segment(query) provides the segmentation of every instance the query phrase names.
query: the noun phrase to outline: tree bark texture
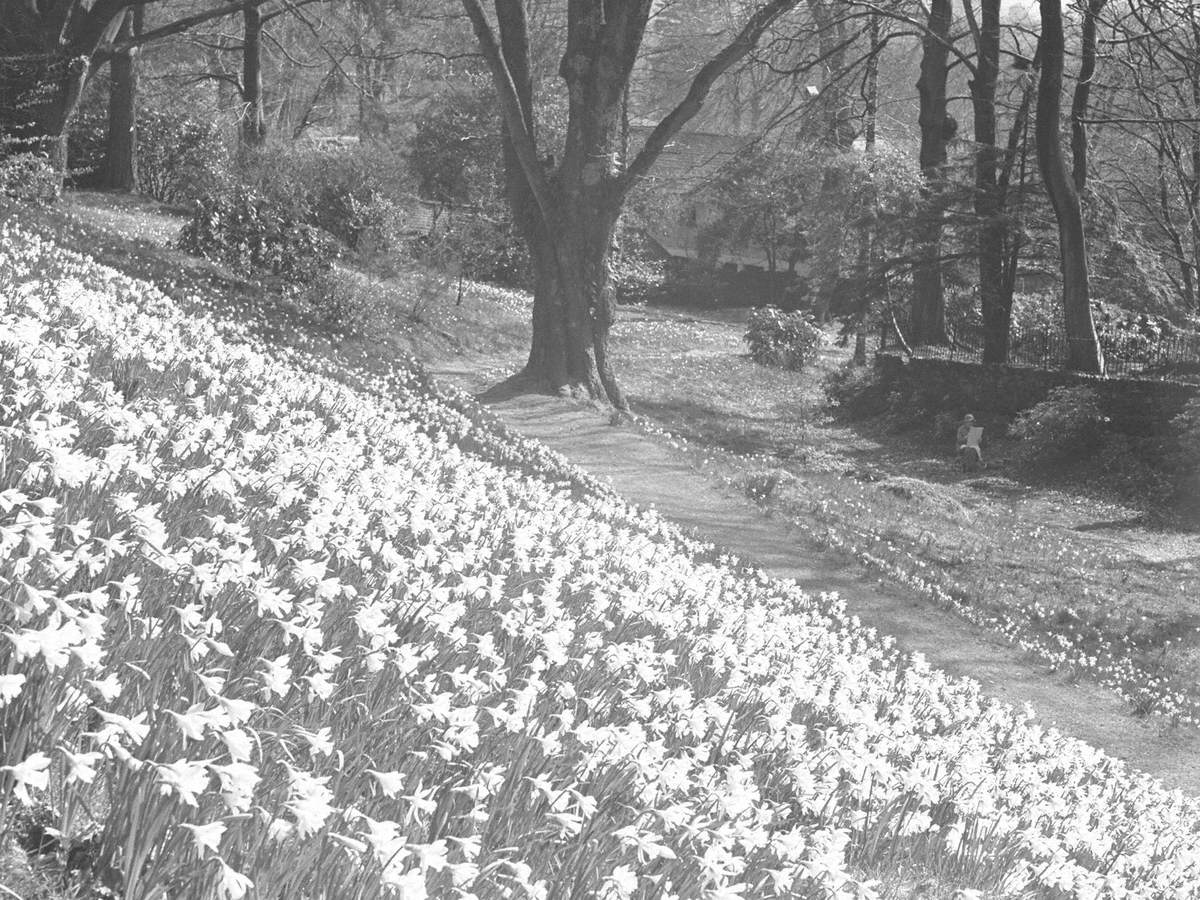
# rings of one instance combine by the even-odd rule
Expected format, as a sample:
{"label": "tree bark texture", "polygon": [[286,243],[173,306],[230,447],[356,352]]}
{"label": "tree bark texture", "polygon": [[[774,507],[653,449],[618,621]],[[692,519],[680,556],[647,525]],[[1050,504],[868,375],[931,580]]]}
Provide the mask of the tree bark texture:
{"label": "tree bark texture", "polygon": [[[1021,191],[1026,181],[1029,153],[1029,126],[1040,73],[1040,53],[1035,53],[1008,138],[1000,169],[998,182],[999,202],[1007,221],[1007,241],[1003,251],[1002,270],[1002,295],[1010,306],[1016,285],[1017,272],[1024,243],[1022,198]],[[1017,188],[1015,202],[1013,196],[1014,174]]]}
{"label": "tree bark texture", "polygon": [[978,222],[976,234],[980,304],[984,330],[983,363],[1006,363],[1008,359],[1012,295],[1004,289],[1004,253],[1008,237],[999,185],[999,150],[997,144],[996,96],[1000,54],[1000,0],[982,0],[978,33],[975,76],[969,84],[973,108],[975,149],[974,208]]}
{"label": "tree bark texture", "polygon": [[[114,53],[110,65],[110,87],[104,182],[110,189],[133,192],[137,189],[137,119],[138,97],[138,61],[139,49],[135,46],[129,46]],[[128,39],[141,30],[139,22],[144,7],[139,7],[126,12],[119,34],[120,38]]]}
{"label": "tree bark texture", "polygon": [[1038,163],[1058,223],[1064,323],[1067,340],[1067,365],[1070,369],[1093,373],[1103,373],[1103,357],[1091,313],[1088,266],[1080,200],[1062,150],[1060,135],[1061,90],[1065,51],[1062,12],[1059,0],[1039,0],[1042,23],[1040,50],[1042,70],[1035,124]]}
{"label": "tree bark texture", "polygon": [[[873,182],[867,186],[865,223],[860,227],[859,244],[859,294],[855,311],[855,347],[852,359],[853,365],[861,367],[867,365],[867,326],[871,305],[875,265],[875,234],[879,211],[877,194]],[[870,42],[870,55],[867,60],[863,83],[864,115],[864,151],[869,160],[874,156],[876,149],[878,106],[879,54],[882,49],[879,14],[871,13],[868,23],[868,31]]]}
{"label": "tree bark texture", "polygon": [[266,126],[263,101],[262,54],[262,16],[257,4],[247,4],[243,11],[243,44],[242,48],[243,70],[241,87],[243,107],[239,133],[239,145],[244,151],[257,149],[264,143],[266,136]]}
{"label": "tree bark texture", "polygon": [[[852,147],[855,135],[850,116],[850,103],[844,83],[846,28],[845,19],[830,7],[828,0],[807,0],[807,5],[817,28],[818,48],[824,63],[819,101],[821,108],[820,140],[835,154],[840,155]],[[815,311],[817,321],[824,322],[828,320],[843,274],[844,237],[839,228],[826,228],[819,233],[814,250],[817,277]],[[828,210],[840,203],[844,180],[838,159],[825,167],[820,192],[820,204]]]}
{"label": "tree bark texture", "polygon": [[1082,194],[1085,188],[1088,175],[1088,141],[1087,128],[1084,122],[1088,112],[1092,83],[1096,68],[1097,20],[1107,0],[1087,0],[1083,13],[1080,53],[1081,62],[1072,102],[1071,117],[1072,174],[1076,192]]}
{"label": "tree bark texture", "polygon": [[913,272],[913,294],[911,310],[911,340],[914,345],[948,343],[945,319],[945,303],[941,256],[944,225],[943,193],[948,141],[953,135],[953,121],[947,113],[948,56],[951,38],[952,12],[951,0],[931,0],[917,87],[919,99],[919,124],[921,133],[920,164],[924,180],[924,208],[915,226],[917,257]]}

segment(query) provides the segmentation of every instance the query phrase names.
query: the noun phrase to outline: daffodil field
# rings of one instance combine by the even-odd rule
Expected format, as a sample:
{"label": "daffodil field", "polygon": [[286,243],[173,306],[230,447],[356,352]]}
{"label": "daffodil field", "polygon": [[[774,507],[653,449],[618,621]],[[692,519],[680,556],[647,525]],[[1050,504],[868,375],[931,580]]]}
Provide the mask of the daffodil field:
{"label": "daffodil field", "polygon": [[905,883],[930,877],[962,897],[1200,897],[1200,804],[979,694],[976,684],[948,679],[847,617],[835,596],[809,596],[683,536],[531,446],[508,441],[413,385],[327,378],[316,361],[262,347],[181,311],[153,289],[9,226],[0,237],[0,834],[31,804],[54,809],[63,849],[94,835],[90,879],[123,898],[734,898],[902,896]]}

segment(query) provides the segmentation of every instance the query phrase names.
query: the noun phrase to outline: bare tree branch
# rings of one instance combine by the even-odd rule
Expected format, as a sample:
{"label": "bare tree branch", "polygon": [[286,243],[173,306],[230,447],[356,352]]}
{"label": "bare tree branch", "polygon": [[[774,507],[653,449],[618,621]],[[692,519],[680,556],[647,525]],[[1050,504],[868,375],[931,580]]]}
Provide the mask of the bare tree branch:
{"label": "bare tree branch", "polygon": [[[798,0],[772,0],[756,11],[733,41],[700,69],[684,98],[651,132],[642,148],[618,181],[618,189],[627,192],[635,183],[646,175],[656,159],[687,122],[698,113],[717,79],[736,63],[749,54],[765,31],[781,16],[797,5]],[[476,0],[464,0],[465,4]]]}

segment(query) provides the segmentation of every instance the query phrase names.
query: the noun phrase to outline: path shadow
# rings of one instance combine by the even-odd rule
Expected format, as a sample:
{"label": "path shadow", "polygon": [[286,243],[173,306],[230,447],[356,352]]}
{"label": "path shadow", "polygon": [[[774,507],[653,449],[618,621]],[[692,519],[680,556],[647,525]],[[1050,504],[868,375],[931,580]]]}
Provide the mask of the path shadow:
{"label": "path shadow", "polygon": [[483,391],[474,395],[476,401],[482,405],[486,406],[511,400],[521,396],[536,394],[551,396],[552,394],[539,385],[536,378],[522,372],[519,372],[489,387]]}

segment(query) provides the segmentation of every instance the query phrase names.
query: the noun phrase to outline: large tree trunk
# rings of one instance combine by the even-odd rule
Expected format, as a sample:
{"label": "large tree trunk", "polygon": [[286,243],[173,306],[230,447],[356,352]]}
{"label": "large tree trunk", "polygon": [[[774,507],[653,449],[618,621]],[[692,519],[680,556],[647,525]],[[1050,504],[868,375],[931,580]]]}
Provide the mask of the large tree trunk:
{"label": "large tree trunk", "polygon": [[[828,0],[806,0],[817,28],[818,48],[824,62],[820,95],[820,140],[830,154],[840,155],[851,148],[855,138],[846,86],[845,60],[846,26],[845,19],[830,7]],[[828,227],[819,233],[814,250],[816,282],[815,312],[819,322],[827,321],[834,304],[843,273],[844,233],[840,227]],[[844,180],[839,160],[833,160],[823,171],[819,202],[824,209],[831,210],[840,207]]]}
{"label": "large tree trunk", "polygon": [[1012,294],[1004,290],[1004,250],[1007,238],[998,179],[999,157],[997,141],[996,94],[999,73],[1001,0],[982,0],[978,33],[976,73],[969,86],[973,105],[975,152],[975,184],[974,207],[978,222],[976,233],[980,303],[984,330],[983,363],[1006,363],[1008,358]]}
{"label": "large tree trunk", "polygon": [[1036,119],[1037,156],[1045,186],[1058,223],[1064,318],[1068,347],[1066,364],[1070,369],[1094,373],[1103,373],[1103,357],[1091,313],[1088,269],[1080,200],[1062,151],[1060,133],[1061,88],[1065,51],[1061,5],[1059,0],[1039,0],[1042,23],[1040,46],[1042,70]]}
{"label": "large tree trunk", "polygon": [[243,10],[243,63],[242,90],[243,112],[239,134],[239,143],[243,151],[257,149],[265,142],[266,127],[263,103],[262,54],[262,15],[257,5],[247,4]]}
{"label": "large tree trunk", "polygon": [[[110,64],[110,88],[104,183],[110,188],[123,191],[136,191],[137,185],[138,47],[129,47],[114,54]],[[145,7],[139,6],[126,13],[119,34],[119,40],[127,40],[141,31],[141,18]]]}
{"label": "large tree trunk", "polygon": [[[505,122],[503,146],[507,195],[515,224],[529,251],[534,274],[534,296],[530,350],[524,373],[541,387],[557,392],[599,395],[602,389],[586,338],[568,327],[568,300],[556,245],[565,235],[552,234],[540,209],[529,179],[521,165],[509,125]],[[530,133],[534,130],[533,107],[534,96],[525,6],[520,0],[497,0],[499,31],[511,80],[520,108],[523,127]],[[553,161],[548,159],[541,162],[547,173],[553,168]]]}
{"label": "large tree trunk", "polygon": [[919,124],[921,133],[920,164],[924,178],[924,208],[915,226],[917,256],[913,272],[913,294],[911,310],[911,340],[913,344],[943,344],[948,342],[945,320],[945,303],[941,256],[944,225],[944,169],[947,158],[947,145],[956,128],[947,111],[947,78],[952,13],[951,0],[931,0],[917,88],[919,97]]}
{"label": "large tree trunk", "polygon": [[538,272],[534,309],[534,335],[527,372],[563,390],[605,397],[620,410],[627,407],[609,359],[609,335],[615,316],[615,297],[608,266],[616,223],[630,189],[645,174],[666,145],[701,108],[715,80],[749,53],[768,26],[799,0],[768,0],[756,9],[734,40],[699,69],[684,99],[652,131],[636,157],[625,167],[622,152],[624,99],[652,6],[649,0],[625,3],[585,0],[570,3],[560,73],[567,87],[569,113],[561,162],[557,167],[538,150],[528,69],[529,35],[523,0],[495,0],[498,35],[479,0],[462,0],[493,79],[507,137],[508,188],[514,216],[527,241]]}

